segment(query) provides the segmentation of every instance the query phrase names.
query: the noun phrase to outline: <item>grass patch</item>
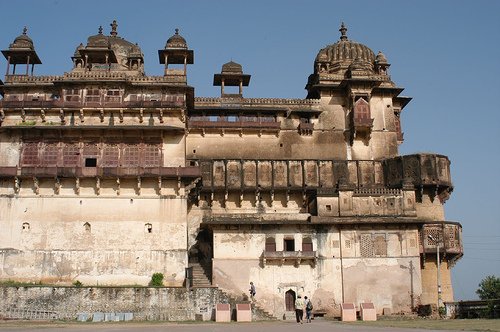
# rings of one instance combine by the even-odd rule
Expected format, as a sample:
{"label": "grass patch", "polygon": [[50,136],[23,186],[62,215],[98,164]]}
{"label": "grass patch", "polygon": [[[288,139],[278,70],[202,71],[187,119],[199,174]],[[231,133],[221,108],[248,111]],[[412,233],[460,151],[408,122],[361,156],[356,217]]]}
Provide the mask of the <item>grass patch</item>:
{"label": "grass patch", "polygon": [[42,283],[40,282],[22,282],[10,280],[5,280],[7,281],[0,281],[0,286],[12,287],[16,287],[35,286],[42,286]]}
{"label": "grass patch", "polygon": [[416,319],[384,319],[372,322],[366,322],[360,321],[341,324],[350,324],[366,326],[388,327],[403,328],[413,328],[439,330],[453,330],[476,331],[489,331],[500,332],[500,319],[446,319],[442,320],[434,319],[414,318]]}

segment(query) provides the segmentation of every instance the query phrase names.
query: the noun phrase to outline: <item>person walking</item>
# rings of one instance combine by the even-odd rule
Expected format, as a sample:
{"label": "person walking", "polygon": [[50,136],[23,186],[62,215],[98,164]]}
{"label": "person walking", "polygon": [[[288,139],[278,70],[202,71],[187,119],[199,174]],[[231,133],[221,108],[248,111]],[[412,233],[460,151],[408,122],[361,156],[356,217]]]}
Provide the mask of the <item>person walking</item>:
{"label": "person walking", "polygon": [[249,288],[250,298],[253,303],[255,301],[256,289],[253,283],[254,282],[250,282],[250,290]]}
{"label": "person walking", "polygon": [[295,306],[296,318],[297,323],[303,324],[303,316],[304,302],[301,297],[299,294],[295,302]]}
{"label": "person walking", "polygon": [[307,323],[311,323],[311,318],[313,307],[311,300],[306,296],[305,295],[304,299],[306,314],[306,321]]}

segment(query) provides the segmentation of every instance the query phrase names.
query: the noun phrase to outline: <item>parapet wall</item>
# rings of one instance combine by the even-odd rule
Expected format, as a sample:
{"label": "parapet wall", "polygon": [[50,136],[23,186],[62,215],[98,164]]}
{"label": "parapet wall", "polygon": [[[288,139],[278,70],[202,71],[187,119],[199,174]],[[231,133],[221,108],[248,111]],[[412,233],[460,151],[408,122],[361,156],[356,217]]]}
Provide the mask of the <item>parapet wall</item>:
{"label": "parapet wall", "polygon": [[133,313],[134,320],[151,320],[186,321],[199,319],[208,320],[212,319],[212,315],[216,304],[229,301],[225,295],[216,288],[195,288],[191,289],[179,288],[119,287],[62,287],[29,286],[25,287],[0,287],[0,317],[8,317],[9,313],[14,311],[22,314],[24,319],[37,318],[38,313],[50,313],[51,318],[72,320],[76,319],[78,313]]}

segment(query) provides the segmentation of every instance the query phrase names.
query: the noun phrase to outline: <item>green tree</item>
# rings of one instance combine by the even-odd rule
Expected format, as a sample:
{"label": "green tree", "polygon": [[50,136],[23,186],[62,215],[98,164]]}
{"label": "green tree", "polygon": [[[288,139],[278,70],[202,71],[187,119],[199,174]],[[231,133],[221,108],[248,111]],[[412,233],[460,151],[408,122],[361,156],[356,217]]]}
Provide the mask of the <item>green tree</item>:
{"label": "green tree", "polygon": [[479,287],[476,291],[476,294],[478,294],[481,300],[496,299],[500,299],[500,278],[497,277],[493,275],[485,277],[481,282],[480,281]]}

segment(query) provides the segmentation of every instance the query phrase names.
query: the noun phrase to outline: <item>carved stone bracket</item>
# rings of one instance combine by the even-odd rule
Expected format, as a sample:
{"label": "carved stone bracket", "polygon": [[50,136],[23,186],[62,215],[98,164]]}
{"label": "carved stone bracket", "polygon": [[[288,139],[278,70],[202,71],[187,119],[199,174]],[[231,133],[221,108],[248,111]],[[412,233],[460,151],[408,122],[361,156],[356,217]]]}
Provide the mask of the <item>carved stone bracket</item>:
{"label": "carved stone bracket", "polygon": [[141,196],[139,195],[141,195],[141,190],[142,186],[141,177],[139,177],[141,176],[137,177],[137,195]]}
{"label": "carved stone bracket", "polygon": [[163,116],[163,109],[159,109],[159,119],[160,123],[164,123]]}
{"label": "carved stone bracket", "polygon": [[85,122],[84,121],[84,110],[82,109],[80,109],[79,116],[81,123]]}
{"label": "carved stone bracket", "polygon": [[19,194],[21,184],[21,180],[17,177],[15,177],[14,180],[14,192],[17,194]]}
{"label": "carved stone bracket", "polygon": [[158,178],[158,194],[161,195],[162,193],[162,180],[161,176],[159,177]]}
{"label": "carved stone bracket", "polygon": [[42,122],[46,122],[46,115],[44,110],[42,108],[40,111],[40,117]]}
{"label": "carved stone bracket", "polygon": [[39,181],[37,177],[33,177],[34,191],[36,195],[39,195]]}
{"label": "carved stone bracket", "polygon": [[64,111],[62,108],[59,113],[60,121],[63,126],[66,123]]}
{"label": "carved stone bracket", "polygon": [[117,187],[117,195],[120,195],[121,191],[120,193],[121,189],[121,183],[120,178],[118,178],[116,179]]}
{"label": "carved stone bracket", "polygon": [[123,123],[124,119],[124,114],[123,109],[120,109],[119,114],[119,122],[122,123]]}
{"label": "carved stone bracket", "polygon": [[99,196],[101,192],[101,181],[99,177],[96,177],[96,195],[98,195]]}
{"label": "carved stone bracket", "polygon": [[55,180],[54,193],[58,195],[60,192],[61,185],[59,177],[56,177]]}
{"label": "carved stone bracket", "polygon": [[80,193],[80,179],[77,177],[75,180],[75,192],[78,196]]}
{"label": "carved stone bracket", "polygon": [[104,123],[104,111],[102,108],[99,112],[99,116],[101,124],[103,121]]}
{"label": "carved stone bracket", "polygon": [[144,114],[144,110],[141,108],[139,112],[139,122],[142,123],[143,123]]}

